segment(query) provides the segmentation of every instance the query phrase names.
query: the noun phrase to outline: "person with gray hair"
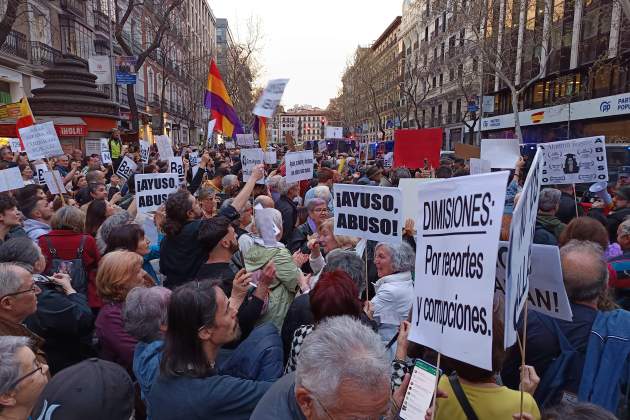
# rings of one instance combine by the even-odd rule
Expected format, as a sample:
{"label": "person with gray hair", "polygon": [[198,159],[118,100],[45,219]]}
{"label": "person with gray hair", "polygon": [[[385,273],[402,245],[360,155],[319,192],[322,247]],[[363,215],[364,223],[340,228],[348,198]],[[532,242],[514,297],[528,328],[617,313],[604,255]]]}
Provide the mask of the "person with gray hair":
{"label": "person with gray hair", "polygon": [[330,214],[327,202],[321,198],[313,198],[306,205],[308,216],[307,221],[295,229],[288,247],[292,253],[299,251],[305,254],[309,254],[310,250],[308,247],[308,238],[316,233],[323,222],[330,217]]}
{"label": "person with gray hair", "polygon": [[275,202],[275,208],[280,211],[283,221],[283,235],[280,241],[286,245],[288,245],[293,236],[293,233],[297,224],[298,216],[297,206],[294,200],[299,197],[300,192],[299,183],[288,183],[284,177],[278,182],[278,192],[281,196]]}
{"label": "person with gray hair", "polygon": [[0,419],[28,419],[41,393],[48,381],[48,367],[45,362],[40,361],[31,349],[32,342],[26,336],[0,336]]}
{"label": "person with gray hair", "polygon": [[[407,319],[414,297],[412,274],[415,264],[415,252],[405,241],[398,244],[382,243],[377,244],[375,248],[374,262],[379,279],[375,285],[375,295],[371,301],[373,308],[373,315],[379,326],[378,330],[384,343],[388,343],[396,333],[400,322]],[[395,345],[390,348],[390,355],[392,360],[396,350]]]}
{"label": "person with gray hair", "polygon": [[149,288],[137,287],[131,290],[126,297],[123,309],[123,320],[125,330],[138,341],[134,351],[133,360],[133,372],[140,385],[142,397],[147,405],[147,412],[151,411],[146,398],[149,393],[152,385],[159,372],[160,357],[164,346],[164,334],[167,327],[168,307],[172,290],[159,286]]}
{"label": "person with gray hair", "polygon": [[269,191],[274,202],[278,201],[279,197],[280,199],[279,184],[283,178],[281,175],[272,175],[274,176],[270,176],[267,180],[267,185],[269,189]]}
{"label": "person with gray hair", "polygon": [[[347,316],[328,318],[322,322],[318,326],[304,341],[298,358],[296,371],[285,376],[273,385],[259,402],[250,420],[304,419],[380,418],[387,415],[390,407],[389,364],[379,336],[359,321]],[[394,398],[399,405],[402,393],[398,392]]]}
{"label": "person with gray hair", "polygon": [[109,235],[114,228],[123,225],[131,223],[133,219],[129,212],[125,211],[119,211],[108,217],[99,228],[96,235],[96,241],[99,252],[102,256],[107,248],[107,242]]}
{"label": "person with gray hair", "polygon": [[552,188],[543,188],[540,192],[534,239],[534,243],[552,245],[558,245],[558,241],[562,232],[567,227],[556,215],[560,205],[561,193],[558,189]]}
{"label": "person with gray hair", "polygon": [[223,192],[226,197],[231,197],[235,196],[238,191],[240,187],[240,183],[237,176],[232,174],[227,174],[229,175],[224,176],[221,182],[223,188]]}

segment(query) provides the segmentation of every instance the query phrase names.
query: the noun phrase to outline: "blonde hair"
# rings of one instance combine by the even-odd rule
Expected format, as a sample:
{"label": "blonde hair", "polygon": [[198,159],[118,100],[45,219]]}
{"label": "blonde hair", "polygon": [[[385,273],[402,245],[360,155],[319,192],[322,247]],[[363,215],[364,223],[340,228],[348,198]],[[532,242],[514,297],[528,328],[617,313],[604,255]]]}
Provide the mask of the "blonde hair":
{"label": "blonde hair", "polygon": [[138,265],[142,265],[143,260],[141,256],[133,252],[120,250],[111,252],[103,256],[99,263],[96,279],[97,294],[105,300],[116,302],[124,301],[128,292],[133,288],[139,285],[137,281]]}
{"label": "blonde hair", "polygon": [[53,215],[51,221],[51,228],[55,230],[70,230],[77,233],[83,233],[85,222],[85,213],[81,210],[73,206],[66,205],[58,209]]}
{"label": "blonde hair", "polygon": [[329,218],[322,222],[318,229],[318,233],[323,230],[327,230],[332,233],[336,242],[340,248],[345,249],[353,248],[359,243],[359,239],[355,237],[343,235],[338,235],[334,234],[334,218]]}

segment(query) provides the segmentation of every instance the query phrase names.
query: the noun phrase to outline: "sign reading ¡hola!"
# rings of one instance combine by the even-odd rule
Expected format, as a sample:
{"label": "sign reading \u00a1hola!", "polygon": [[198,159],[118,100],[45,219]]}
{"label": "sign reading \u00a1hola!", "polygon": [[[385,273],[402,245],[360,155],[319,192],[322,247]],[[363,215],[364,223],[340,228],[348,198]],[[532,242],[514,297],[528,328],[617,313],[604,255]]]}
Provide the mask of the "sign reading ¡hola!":
{"label": "sign reading \u00a1hola!", "polygon": [[86,125],[64,125],[60,126],[55,126],[58,136],[62,137],[81,136],[87,136],[88,132]]}

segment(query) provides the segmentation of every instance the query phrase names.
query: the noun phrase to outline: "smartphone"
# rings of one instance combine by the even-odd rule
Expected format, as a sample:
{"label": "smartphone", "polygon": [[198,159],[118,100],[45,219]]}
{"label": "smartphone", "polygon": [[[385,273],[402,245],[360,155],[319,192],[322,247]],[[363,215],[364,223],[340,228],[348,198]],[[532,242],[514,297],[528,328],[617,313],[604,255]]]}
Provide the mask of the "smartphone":
{"label": "smartphone", "polygon": [[415,363],[408,388],[403,402],[401,407],[400,416],[403,420],[409,420],[424,419],[427,410],[430,408],[436,384],[436,375],[442,374],[436,367],[418,358]]}

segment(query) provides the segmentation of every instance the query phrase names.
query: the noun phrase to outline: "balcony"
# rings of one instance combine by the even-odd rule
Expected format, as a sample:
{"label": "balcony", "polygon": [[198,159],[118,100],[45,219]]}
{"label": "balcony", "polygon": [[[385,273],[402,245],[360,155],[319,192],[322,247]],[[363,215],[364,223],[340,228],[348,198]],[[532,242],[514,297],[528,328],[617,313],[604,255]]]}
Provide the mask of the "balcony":
{"label": "balcony", "polygon": [[107,33],[109,32],[109,19],[107,15],[99,10],[96,9],[92,12],[94,13],[95,29],[102,32]]}
{"label": "balcony", "polygon": [[154,94],[149,95],[149,106],[153,107],[154,108],[159,108],[160,106],[160,98],[158,94],[152,93]]}
{"label": "balcony", "polygon": [[145,108],[146,104],[146,102],[145,97],[139,94],[135,94],[135,98],[137,106],[140,108]]}
{"label": "balcony", "polygon": [[31,59],[32,63],[36,65],[47,66],[51,66],[54,64],[54,60],[61,57],[61,52],[53,48],[46,44],[39,42],[30,42]]}
{"label": "balcony", "polygon": [[27,52],[28,44],[25,35],[19,32],[12,30],[7,36],[5,42],[0,49],[1,51],[20,58],[27,59]]}
{"label": "balcony", "polygon": [[61,0],[61,7],[66,10],[80,17],[86,17],[86,6],[87,2],[84,0]]}

